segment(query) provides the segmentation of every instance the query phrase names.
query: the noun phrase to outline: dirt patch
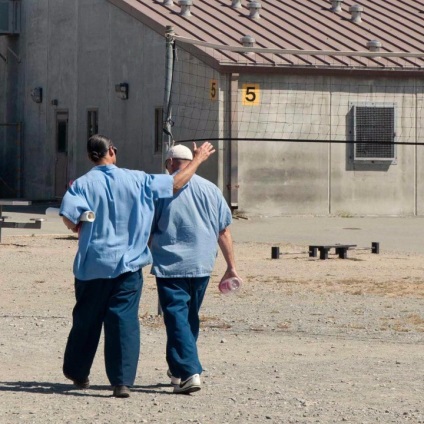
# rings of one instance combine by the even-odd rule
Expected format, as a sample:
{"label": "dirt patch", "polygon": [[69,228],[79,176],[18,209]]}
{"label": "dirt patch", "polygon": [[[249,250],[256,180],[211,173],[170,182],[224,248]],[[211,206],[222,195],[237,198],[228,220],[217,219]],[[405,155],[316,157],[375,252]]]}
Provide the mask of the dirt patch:
{"label": "dirt patch", "polygon": [[85,391],[74,390],[61,374],[63,351],[71,323],[71,313],[74,302],[72,264],[77,242],[74,236],[4,237],[0,249],[2,268],[0,283],[2,289],[0,320],[1,335],[0,348],[0,423],[177,423],[258,423],[424,423],[424,368],[422,355],[424,346],[424,255],[393,253],[372,254],[367,251],[349,251],[345,261],[332,254],[327,261],[308,257],[306,246],[281,245],[281,259],[271,260],[271,243],[235,243],[235,249],[239,272],[244,280],[242,291],[237,295],[222,296],[216,286],[225,268],[222,256],[218,257],[202,310],[199,349],[204,370],[202,391],[189,396],[174,396],[166,376],[165,349],[165,331],[161,316],[157,316],[157,297],[154,279],[144,270],[144,284],[140,313],[142,328],[142,346],[137,380],[131,397],[126,400],[112,398],[105,374],[101,345],[91,375],[92,387]]}

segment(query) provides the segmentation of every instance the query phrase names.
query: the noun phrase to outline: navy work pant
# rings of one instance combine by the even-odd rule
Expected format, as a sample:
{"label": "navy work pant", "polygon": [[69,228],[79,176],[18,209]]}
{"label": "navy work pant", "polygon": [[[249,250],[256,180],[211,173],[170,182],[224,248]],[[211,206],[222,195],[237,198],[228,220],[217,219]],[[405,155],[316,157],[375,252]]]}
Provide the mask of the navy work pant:
{"label": "navy work pant", "polygon": [[166,358],[170,370],[173,376],[185,380],[191,376],[202,372],[202,367],[199,360],[196,342],[198,337],[200,321],[199,316],[199,312],[210,277],[185,278],[156,278],[159,299],[163,314],[167,335]]}
{"label": "navy work pant", "polygon": [[75,288],[76,304],[73,310],[73,324],[69,336],[65,352],[63,370],[66,375],[75,380],[84,381],[89,375],[98,345],[103,324],[105,341],[104,354],[107,375],[112,386],[123,385],[131,387],[134,383],[138,362],[140,346],[140,328],[138,314],[143,281],[141,271],[125,273],[113,279],[98,279],[86,281],[75,280]]}

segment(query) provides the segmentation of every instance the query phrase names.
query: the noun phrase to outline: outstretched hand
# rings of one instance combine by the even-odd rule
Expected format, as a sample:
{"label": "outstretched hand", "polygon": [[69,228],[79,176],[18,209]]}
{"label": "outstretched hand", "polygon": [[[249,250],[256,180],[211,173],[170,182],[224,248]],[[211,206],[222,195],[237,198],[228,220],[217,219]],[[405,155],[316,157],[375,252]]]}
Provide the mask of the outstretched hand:
{"label": "outstretched hand", "polygon": [[193,142],[193,150],[194,158],[198,159],[201,163],[205,161],[216,151],[213,146],[210,142],[205,142],[199,147],[198,148],[195,142]]}

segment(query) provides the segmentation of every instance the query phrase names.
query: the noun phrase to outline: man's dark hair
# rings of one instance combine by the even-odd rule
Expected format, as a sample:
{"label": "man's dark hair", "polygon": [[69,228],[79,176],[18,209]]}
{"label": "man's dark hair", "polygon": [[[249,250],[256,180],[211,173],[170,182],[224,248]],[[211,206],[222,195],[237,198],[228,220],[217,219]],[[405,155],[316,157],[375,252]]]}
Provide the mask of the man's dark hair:
{"label": "man's dark hair", "polygon": [[108,138],[99,134],[95,134],[88,139],[87,146],[87,152],[90,158],[93,162],[97,162],[106,155],[107,152],[110,147],[114,147],[112,141]]}

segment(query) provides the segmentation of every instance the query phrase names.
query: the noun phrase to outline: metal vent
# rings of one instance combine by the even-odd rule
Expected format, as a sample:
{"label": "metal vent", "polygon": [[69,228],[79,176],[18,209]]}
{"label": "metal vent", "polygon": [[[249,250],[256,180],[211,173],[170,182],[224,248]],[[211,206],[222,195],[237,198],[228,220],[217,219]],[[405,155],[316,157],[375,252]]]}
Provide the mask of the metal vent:
{"label": "metal vent", "polygon": [[342,0],[331,0],[332,6],[330,10],[335,13],[341,12],[342,10],[341,3],[344,1]]}
{"label": "metal vent", "polygon": [[390,160],[392,161],[396,159],[396,153],[395,144],[387,144],[395,142],[395,109],[394,105],[389,106],[373,105],[372,104],[364,106],[353,105],[354,135],[354,160]]}
{"label": "metal vent", "polygon": [[21,4],[20,0],[0,0],[0,35],[4,35],[19,34],[20,32],[21,8]]}
{"label": "metal vent", "polygon": [[362,18],[361,16],[364,10],[363,6],[359,5],[352,5],[349,9],[349,10],[351,14],[351,21],[354,23],[358,23],[362,22]]}
{"label": "metal vent", "polygon": [[192,16],[191,13],[191,7],[193,3],[192,0],[179,0],[179,3],[181,7],[180,15],[183,17],[188,17]]}
{"label": "metal vent", "polygon": [[260,15],[261,3],[258,1],[250,1],[247,7],[249,8],[250,12],[250,13],[249,17],[252,19],[260,19]]}

